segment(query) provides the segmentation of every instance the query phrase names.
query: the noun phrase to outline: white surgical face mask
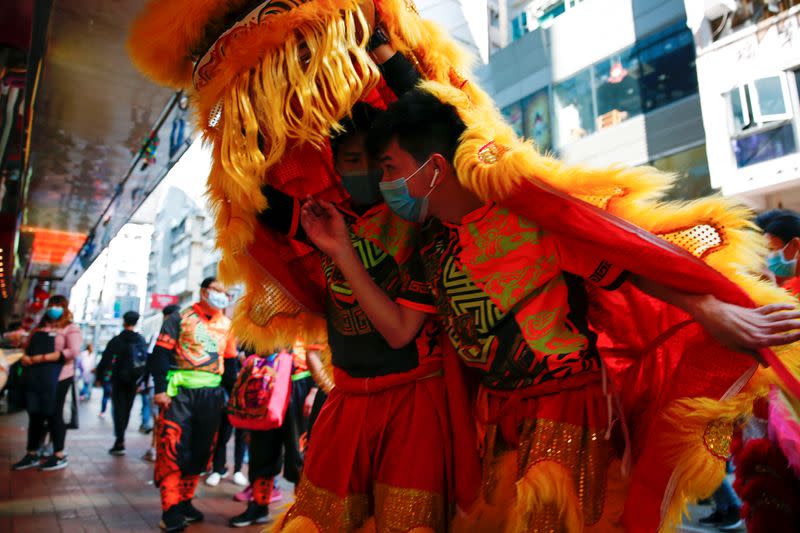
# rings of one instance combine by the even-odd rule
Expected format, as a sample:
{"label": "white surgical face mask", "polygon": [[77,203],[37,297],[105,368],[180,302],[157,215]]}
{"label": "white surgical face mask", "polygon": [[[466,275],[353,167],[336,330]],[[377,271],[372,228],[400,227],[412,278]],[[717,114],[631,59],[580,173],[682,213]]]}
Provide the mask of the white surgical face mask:
{"label": "white surgical face mask", "polygon": [[210,306],[218,310],[224,309],[230,304],[227,294],[213,289],[208,289],[207,301]]}

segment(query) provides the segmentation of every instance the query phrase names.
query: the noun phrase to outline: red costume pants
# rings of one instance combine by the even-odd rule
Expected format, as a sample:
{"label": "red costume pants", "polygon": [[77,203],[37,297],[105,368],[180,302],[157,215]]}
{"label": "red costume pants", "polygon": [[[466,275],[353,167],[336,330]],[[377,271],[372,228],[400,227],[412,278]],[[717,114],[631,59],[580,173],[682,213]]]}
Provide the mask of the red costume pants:
{"label": "red costume pants", "polygon": [[304,474],[297,491],[296,500],[284,519],[285,528],[292,530],[314,526],[321,532],[353,531],[363,525],[369,517],[374,516],[377,531],[409,531],[416,528],[433,531],[445,531],[448,518],[446,484],[450,468],[448,418],[443,378],[435,368],[432,373],[416,372],[369,379],[354,379],[337,373],[336,384],[321,412],[314,428],[314,439],[307,452]]}

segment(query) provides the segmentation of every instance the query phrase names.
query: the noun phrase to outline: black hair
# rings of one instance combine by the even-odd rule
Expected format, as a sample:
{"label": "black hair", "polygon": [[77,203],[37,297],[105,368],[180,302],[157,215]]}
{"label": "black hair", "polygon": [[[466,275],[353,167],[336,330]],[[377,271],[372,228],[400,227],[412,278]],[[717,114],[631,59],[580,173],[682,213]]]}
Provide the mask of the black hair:
{"label": "black hair", "polygon": [[334,159],[337,157],[339,148],[344,140],[353,135],[361,133],[366,136],[376,118],[381,113],[378,109],[364,102],[358,102],[352,107],[350,116],[344,119],[339,123],[343,130],[338,133],[334,133],[331,137],[331,146]]}
{"label": "black hair", "polygon": [[138,323],[140,316],[139,312],[133,311],[129,311],[123,314],[123,324],[128,327],[134,326]]}
{"label": "black hair", "polygon": [[209,276],[202,281],[201,285],[201,289],[208,289],[213,283],[217,281],[216,277],[212,276]]}
{"label": "black hair", "polygon": [[374,122],[367,140],[367,147],[369,155],[376,160],[381,156],[391,142],[396,139],[402,149],[408,152],[422,165],[433,153],[439,153],[452,163],[461,137],[467,128],[454,107],[441,101],[433,95],[418,88],[406,93],[390,106]]}
{"label": "black hair", "polygon": [[794,212],[789,211],[778,214],[769,221],[764,229],[765,232],[778,238],[785,244],[789,243],[794,238],[800,237],[800,215]]}
{"label": "black hair", "polygon": [[163,308],[162,313],[163,317],[166,317],[178,311],[179,311],[179,306],[174,304],[170,304]]}
{"label": "black hair", "polygon": [[767,226],[777,217],[782,215],[791,214],[792,212],[788,210],[784,209],[771,209],[763,212],[758,215],[755,220],[756,225],[763,231],[766,231]]}

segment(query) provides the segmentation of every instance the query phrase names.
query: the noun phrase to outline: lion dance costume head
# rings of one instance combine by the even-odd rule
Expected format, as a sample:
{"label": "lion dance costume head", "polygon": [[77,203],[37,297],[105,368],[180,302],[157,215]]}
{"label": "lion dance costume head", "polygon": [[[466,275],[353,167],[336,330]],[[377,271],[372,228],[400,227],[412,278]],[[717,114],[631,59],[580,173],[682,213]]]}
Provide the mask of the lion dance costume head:
{"label": "lion dance costume head", "polygon": [[299,199],[311,196],[339,203],[348,199],[331,162],[329,137],[359,100],[380,108],[395,99],[365,49],[375,21],[379,19],[396,49],[410,57],[426,78],[463,89],[467,82],[457,73],[466,71],[469,59],[437,26],[420,18],[412,0],[202,0],[152,0],[134,24],[128,46],[136,66],[157,82],[192,94],[198,121],[213,149],[213,166],[208,181],[208,194],[216,216],[217,242],[223,253],[219,271],[221,280],[228,284],[245,282],[247,292],[237,307],[234,328],[240,339],[263,351],[291,345],[295,337],[324,341],[324,324],[319,317],[323,280],[319,277],[318,258],[309,247],[270,234],[256,224],[256,214],[268,207],[259,187],[267,183]]}

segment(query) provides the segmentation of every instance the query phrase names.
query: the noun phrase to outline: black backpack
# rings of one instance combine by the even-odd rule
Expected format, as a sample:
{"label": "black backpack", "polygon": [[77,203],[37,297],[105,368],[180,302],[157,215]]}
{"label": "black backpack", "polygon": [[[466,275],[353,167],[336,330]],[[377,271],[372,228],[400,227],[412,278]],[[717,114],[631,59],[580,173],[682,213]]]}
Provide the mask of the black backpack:
{"label": "black backpack", "polygon": [[147,346],[143,343],[139,341],[131,344],[132,360],[132,367],[137,379],[144,375],[148,357]]}
{"label": "black backpack", "polygon": [[114,372],[119,380],[131,383],[139,381],[144,376],[148,358],[147,347],[140,337],[134,341],[127,343],[130,351],[130,357],[124,359],[117,355]]}

